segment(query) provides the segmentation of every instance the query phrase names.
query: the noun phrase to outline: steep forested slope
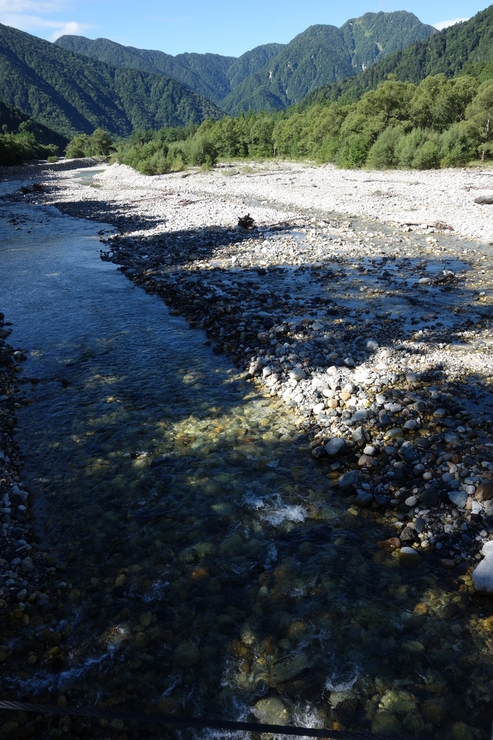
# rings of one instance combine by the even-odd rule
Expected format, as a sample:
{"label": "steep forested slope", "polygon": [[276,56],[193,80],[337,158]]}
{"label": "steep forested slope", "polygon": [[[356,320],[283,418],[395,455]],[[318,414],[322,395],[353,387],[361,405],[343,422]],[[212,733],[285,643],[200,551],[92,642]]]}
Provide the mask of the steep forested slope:
{"label": "steep forested slope", "polygon": [[0,129],[2,133],[17,133],[19,129],[33,133],[37,141],[44,145],[53,144],[57,146],[62,152],[68,143],[68,140],[50,129],[35,121],[18,109],[5,103],[0,100]]}
{"label": "steep forested slope", "polygon": [[116,66],[130,68],[150,73],[167,75],[177,80],[191,89],[207,97],[216,104],[229,94],[234,87],[239,84],[249,75],[259,70],[283,47],[279,44],[268,44],[249,51],[238,58],[209,53],[204,54],[192,53],[185,53],[173,56],[160,51],[140,49],[122,45],[104,38],[92,40],[80,36],[64,35],[55,42],[60,47]]}
{"label": "steep forested slope", "polygon": [[379,59],[416,40],[426,38],[435,33],[435,29],[422,23],[411,13],[400,11],[393,13],[368,13],[359,18],[347,21],[341,29],[328,25],[315,25],[298,35],[256,74],[247,78],[226,98],[221,103],[221,107],[232,115],[249,110],[259,111],[271,108],[281,109],[304,98],[310,91],[332,82],[356,75]]}
{"label": "steep forested slope", "polygon": [[96,127],[101,127],[116,135],[126,135],[136,128],[157,128],[161,126],[184,126],[192,122],[198,123],[207,118],[220,116],[221,112],[208,100],[168,77],[112,66],[66,50],[16,29],[0,24],[0,99],[18,108],[44,125],[68,137],[77,132],[91,133]]}
{"label": "steep forested slope", "polygon": [[395,53],[364,71],[357,77],[326,86],[310,95],[303,101],[303,105],[310,105],[323,100],[335,100],[342,95],[351,100],[357,99],[365,92],[375,88],[390,75],[395,75],[398,80],[418,83],[427,76],[442,73],[450,77],[466,72],[482,71],[493,59],[493,5],[465,22],[457,24]]}

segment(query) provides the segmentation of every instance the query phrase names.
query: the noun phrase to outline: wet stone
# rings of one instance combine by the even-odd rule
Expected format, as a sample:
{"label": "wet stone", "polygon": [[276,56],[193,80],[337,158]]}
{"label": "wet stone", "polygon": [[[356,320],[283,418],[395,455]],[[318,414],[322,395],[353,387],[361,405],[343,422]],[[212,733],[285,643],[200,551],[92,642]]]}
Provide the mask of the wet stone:
{"label": "wet stone", "polygon": [[342,438],[332,438],[325,446],[326,453],[330,457],[336,457],[342,454],[347,451],[346,441]]}
{"label": "wet stone", "polygon": [[179,644],[175,649],[173,653],[173,661],[176,667],[187,668],[197,664],[201,659],[201,655],[200,651],[196,645],[190,641],[186,641]]}
{"label": "wet stone", "polygon": [[338,485],[341,490],[345,491],[349,491],[355,488],[359,484],[360,475],[358,470],[353,470],[343,474],[338,481]]}
{"label": "wet stone", "polygon": [[268,698],[259,700],[254,706],[253,712],[260,723],[265,724],[287,725],[289,722],[289,712],[281,700],[275,697]]}
{"label": "wet stone", "polygon": [[291,655],[289,655],[275,662],[271,670],[271,682],[275,685],[291,680],[304,670],[309,665],[308,657],[305,653],[301,652]]}

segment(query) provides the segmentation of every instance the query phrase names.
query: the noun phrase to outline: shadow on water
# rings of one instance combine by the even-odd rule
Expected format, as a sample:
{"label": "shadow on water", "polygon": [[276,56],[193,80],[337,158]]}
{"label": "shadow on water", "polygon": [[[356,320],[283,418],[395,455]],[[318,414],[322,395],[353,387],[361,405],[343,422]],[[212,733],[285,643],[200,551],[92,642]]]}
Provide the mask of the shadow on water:
{"label": "shadow on water", "polygon": [[[378,548],[378,542],[395,535],[393,517],[375,507],[352,514],[346,510],[353,500],[337,490],[329,463],[310,460],[303,420],[277,399],[246,385],[226,359],[203,347],[204,337],[167,312],[156,296],[145,295],[108,266],[94,264],[94,227],[86,226],[88,239],[67,256],[67,238],[28,256],[30,270],[13,248],[9,264],[25,281],[22,300],[6,290],[8,312],[15,322],[15,341],[23,340],[32,354],[23,376],[39,380],[27,394],[32,403],[19,411],[21,448],[26,455],[25,473],[35,496],[40,549],[51,547],[64,578],[40,622],[38,616],[11,645],[10,679],[2,682],[16,696],[67,697],[69,703],[146,710],[245,718],[260,699],[271,720],[328,723],[404,736],[450,738],[453,726],[465,738],[486,738],[491,720],[491,639],[482,621],[492,613],[490,602],[472,594],[455,571],[441,571],[437,554],[423,552],[418,568],[404,569],[393,554]],[[259,235],[215,229],[208,245],[202,230],[190,258],[190,232],[132,243],[134,279],[180,308],[190,321],[202,323],[220,351],[242,331],[268,361],[307,351],[307,370],[324,373],[334,361],[327,360],[326,343],[347,347],[357,370],[371,356],[363,340],[374,337],[379,348],[395,348],[415,330],[425,344],[483,326],[454,310],[471,304],[474,293],[450,279],[453,292],[434,286],[438,318],[427,317],[432,301],[427,297],[419,316],[412,314],[422,295],[405,274],[417,266],[401,257],[384,263],[386,293],[359,293],[361,275],[368,284],[376,277],[340,257],[319,271],[307,265],[250,268],[232,265],[218,247],[249,243]],[[410,381],[390,370],[381,390],[400,400],[436,388],[436,399],[447,406],[453,429],[467,417],[459,402],[471,392],[466,371],[452,383],[435,364]],[[472,439],[479,448],[488,438],[473,423],[449,449],[466,454]],[[396,482],[379,460],[376,471],[362,471],[362,483],[381,477],[382,490],[392,494]],[[410,466],[400,465],[397,482],[409,490],[423,482]],[[449,421],[430,424],[430,443],[442,450]],[[126,737],[156,737],[157,729],[129,726]],[[47,627],[60,638],[57,652],[39,636]],[[451,262],[446,258],[428,270],[425,260],[419,270],[439,275]],[[123,728],[93,727],[94,737],[116,736]],[[350,449],[337,474],[356,466]],[[332,338],[313,330],[314,321],[324,320]],[[223,265],[203,270],[195,264],[205,257]],[[474,531],[492,523],[478,518],[471,526]],[[77,720],[72,727],[74,737],[86,731]],[[371,323],[361,335],[365,310]],[[376,303],[386,308],[376,323]],[[34,662],[25,662],[26,641]],[[287,238],[295,226],[277,231]]]}

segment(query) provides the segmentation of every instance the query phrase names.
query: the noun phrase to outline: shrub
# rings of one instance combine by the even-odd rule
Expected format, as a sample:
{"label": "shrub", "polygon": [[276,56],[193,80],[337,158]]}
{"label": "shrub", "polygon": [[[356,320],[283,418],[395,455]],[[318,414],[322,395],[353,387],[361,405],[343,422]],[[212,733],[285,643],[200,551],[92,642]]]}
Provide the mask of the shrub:
{"label": "shrub", "polygon": [[360,167],[364,166],[367,158],[370,144],[368,137],[363,134],[350,134],[347,138],[343,140],[336,154],[336,163],[340,166],[345,168]]}
{"label": "shrub", "polygon": [[390,126],[381,133],[375,143],[370,150],[368,158],[368,165],[375,169],[384,169],[397,167],[398,163],[398,158],[396,154],[396,149],[399,142],[403,135],[403,131],[401,127],[394,126]]}
{"label": "shrub", "polygon": [[455,167],[464,165],[477,156],[476,151],[476,142],[470,127],[466,124],[455,124],[440,136],[439,141],[441,152],[441,167]]}
{"label": "shrub", "polygon": [[400,138],[396,145],[395,154],[397,160],[397,164],[400,168],[409,169],[414,168],[414,159],[418,150],[428,139],[428,132],[423,129],[417,128]]}
{"label": "shrub", "polygon": [[440,150],[437,141],[428,140],[417,150],[413,159],[413,168],[418,169],[434,169],[440,167]]}
{"label": "shrub", "polygon": [[188,146],[188,161],[191,165],[198,166],[204,165],[211,167],[216,164],[218,157],[217,149],[212,141],[204,137],[196,135],[187,142]]}
{"label": "shrub", "polygon": [[70,142],[66,148],[65,152],[65,156],[70,159],[85,157],[89,149],[89,138],[87,134],[81,134],[74,137]]}

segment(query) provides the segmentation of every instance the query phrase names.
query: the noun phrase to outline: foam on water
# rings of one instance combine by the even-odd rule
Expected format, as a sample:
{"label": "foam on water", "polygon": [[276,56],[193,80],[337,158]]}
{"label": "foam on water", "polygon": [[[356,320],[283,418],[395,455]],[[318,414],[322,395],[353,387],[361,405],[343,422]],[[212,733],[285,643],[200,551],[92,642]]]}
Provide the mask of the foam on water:
{"label": "foam on water", "polygon": [[275,527],[277,527],[285,521],[297,523],[305,521],[307,514],[306,509],[299,505],[288,504],[282,505],[282,504],[277,507],[268,507],[263,518],[270,524]]}
{"label": "foam on water", "polygon": [[325,683],[326,690],[333,692],[350,691],[359,678],[359,674],[356,666],[347,666],[347,669],[338,669],[328,676]]}

